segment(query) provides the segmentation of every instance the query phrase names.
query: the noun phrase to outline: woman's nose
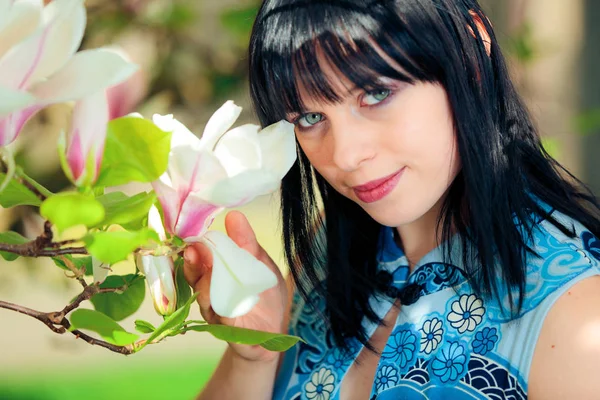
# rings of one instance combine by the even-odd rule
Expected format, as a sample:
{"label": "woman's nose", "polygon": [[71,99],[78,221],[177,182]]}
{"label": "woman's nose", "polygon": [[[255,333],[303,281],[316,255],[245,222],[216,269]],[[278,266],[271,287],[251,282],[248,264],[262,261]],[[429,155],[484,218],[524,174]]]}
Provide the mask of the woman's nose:
{"label": "woman's nose", "polygon": [[351,172],[359,168],[365,162],[371,159],[375,156],[375,135],[371,134],[364,125],[348,119],[347,123],[339,124],[332,129],[333,149],[333,162],[342,170],[346,172]]}

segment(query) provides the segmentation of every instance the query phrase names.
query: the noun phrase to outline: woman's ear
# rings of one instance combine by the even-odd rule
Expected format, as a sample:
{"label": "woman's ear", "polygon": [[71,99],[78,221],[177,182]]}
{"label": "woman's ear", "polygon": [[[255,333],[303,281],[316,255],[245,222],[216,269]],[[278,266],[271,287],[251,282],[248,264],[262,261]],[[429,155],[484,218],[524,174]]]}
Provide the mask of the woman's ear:
{"label": "woman's ear", "polygon": [[[478,30],[480,36],[484,44],[486,52],[489,57],[491,53],[491,40],[490,36],[480,15],[475,12],[472,9],[469,13],[473,19],[474,22]],[[476,36],[471,27],[468,27],[473,36],[476,37]],[[488,18],[488,22],[491,24]]]}

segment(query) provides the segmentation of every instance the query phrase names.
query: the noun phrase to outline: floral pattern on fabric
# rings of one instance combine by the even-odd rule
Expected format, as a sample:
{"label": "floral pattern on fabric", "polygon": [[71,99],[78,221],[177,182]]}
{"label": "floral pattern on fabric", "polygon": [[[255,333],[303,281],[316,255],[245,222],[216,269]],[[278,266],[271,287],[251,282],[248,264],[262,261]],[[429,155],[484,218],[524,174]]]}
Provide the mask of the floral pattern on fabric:
{"label": "floral pattern on fabric", "polygon": [[453,302],[451,306],[452,311],[448,314],[447,319],[452,327],[456,329],[460,333],[467,331],[471,332],[475,330],[480,323],[482,322],[485,311],[482,300],[473,294],[469,295],[462,295],[459,300]]}
{"label": "floral pattern on fabric", "polygon": [[392,362],[398,365],[399,369],[404,372],[411,366],[414,364],[419,349],[420,343],[419,333],[413,330],[411,326],[407,324],[398,327],[393,331],[381,356],[382,361]]}
{"label": "floral pattern on fabric", "polygon": [[441,319],[434,317],[434,318],[426,320],[421,329],[421,345],[420,350],[422,353],[429,354],[436,350],[442,340],[443,334],[444,334],[443,323]]}
{"label": "floral pattern on fabric", "polygon": [[[418,283],[422,288],[421,297],[412,305],[403,307],[382,352],[372,385],[371,400],[404,399],[462,399],[523,400],[527,398],[527,379],[534,348],[545,313],[566,287],[590,276],[600,275],[600,241],[576,222],[554,212],[553,216],[572,224],[578,232],[574,238],[568,237],[545,221],[540,221],[533,236],[531,246],[539,256],[529,255],[527,261],[526,295],[518,323],[514,323],[506,314],[508,293],[501,293],[503,303],[487,301],[474,294],[465,280],[464,270],[460,262],[454,265],[443,262],[443,252],[435,250],[424,258],[423,264],[416,266],[412,274],[408,274],[406,259],[396,247],[382,252],[386,258],[380,262],[380,268],[392,274],[394,284],[400,288],[409,283]],[[316,312],[299,300],[289,333],[301,336],[305,340],[287,352],[277,381],[274,400],[338,400],[345,376],[363,347],[357,340],[351,339],[348,352],[335,345],[323,319],[324,300],[312,291],[313,300],[321,312]],[[372,304],[377,315],[381,318],[390,310],[391,303],[374,299]],[[395,246],[389,229],[384,228],[382,246]],[[371,335],[375,328],[365,320],[365,329]],[[545,307],[538,312],[529,313],[537,307]]]}

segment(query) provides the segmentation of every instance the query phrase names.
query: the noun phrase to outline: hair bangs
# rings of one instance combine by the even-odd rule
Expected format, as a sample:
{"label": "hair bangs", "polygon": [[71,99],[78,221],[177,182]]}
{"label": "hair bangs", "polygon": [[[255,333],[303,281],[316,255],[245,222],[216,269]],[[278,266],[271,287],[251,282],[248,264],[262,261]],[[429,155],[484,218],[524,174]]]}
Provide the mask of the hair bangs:
{"label": "hair bangs", "polygon": [[[391,21],[388,16],[397,14],[382,9],[389,6],[381,3],[350,2],[320,3],[299,1],[282,7],[273,7],[255,27],[253,37],[261,39],[251,43],[250,70],[253,75],[253,99],[262,124],[266,125],[285,118],[288,113],[303,113],[307,111],[303,95],[316,101],[331,104],[342,100],[354,89],[372,90],[382,86],[381,77],[412,83],[421,80],[438,80],[413,59],[422,50],[414,41],[410,31],[399,17]],[[342,80],[349,82],[350,87],[340,85]]]}

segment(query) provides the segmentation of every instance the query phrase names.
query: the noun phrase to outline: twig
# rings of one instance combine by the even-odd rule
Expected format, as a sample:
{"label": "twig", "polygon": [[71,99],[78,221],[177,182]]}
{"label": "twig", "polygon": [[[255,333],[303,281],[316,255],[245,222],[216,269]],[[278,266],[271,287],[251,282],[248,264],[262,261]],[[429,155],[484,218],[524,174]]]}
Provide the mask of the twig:
{"label": "twig", "polygon": [[78,330],[69,330],[71,325],[66,318],[62,320],[61,325],[63,327],[68,331],[69,331],[77,337],[75,338],[80,338],[91,345],[95,345],[106,348],[114,352],[121,354],[128,355],[134,353],[133,345],[123,346],[119,346],[91,337],[84,333]]}
{"label": "twig", "polygon": [[40,321],[57,334],[63,334],[68,331],[74,334],[76,338],[80,338],[90,344],[106,348],[117,353],[127,355],[134,353],[134,345],[122,346],[118,346],[99,339],[94,338],[76,329],[71,330],[71,324],[66,317],[71,311],[79,307],[82,302],[89,299],[93,296],[98,293],[121,292],[127,290],[128,284],[118,288],[101,288],[97,285],[92,285],[86,286],[82,292],[68,305],[64,309],[59,312],[52,312],[46,313],[38,311],[22,306],[7,302],[0,301],[0,308],[3,308],[21,313],[32,317]]}

